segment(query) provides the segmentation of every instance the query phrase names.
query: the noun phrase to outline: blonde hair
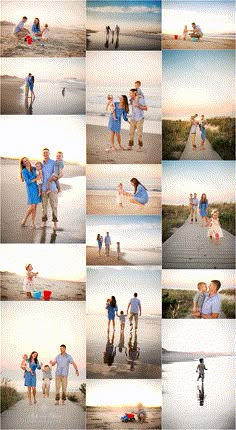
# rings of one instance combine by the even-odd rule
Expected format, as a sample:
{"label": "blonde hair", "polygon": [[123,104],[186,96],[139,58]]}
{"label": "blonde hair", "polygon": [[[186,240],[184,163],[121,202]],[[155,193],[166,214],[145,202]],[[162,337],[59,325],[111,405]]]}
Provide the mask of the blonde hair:
{"label": "blonde hair", "polygon": [[216,208],[211,211],[211,215],[214,215],[215,213],[219,213],[218,209]]}
{"label": "blonde hair", "polygon": [[204,282],[199,282],[197,285],[198,290],[200,290],[201,287],[206,286],[208,285]]}
{"label": "blonde hair", "polygon": [[26,264],[25,266],[26,272],[28,270],[29,266],[32,266],[30,262],[29,264]]}
{"label": "blonde hair", "polygon": [[56,156],[58,154],[62,154],[63,157],[63,152],[61,151],[57,151]]}

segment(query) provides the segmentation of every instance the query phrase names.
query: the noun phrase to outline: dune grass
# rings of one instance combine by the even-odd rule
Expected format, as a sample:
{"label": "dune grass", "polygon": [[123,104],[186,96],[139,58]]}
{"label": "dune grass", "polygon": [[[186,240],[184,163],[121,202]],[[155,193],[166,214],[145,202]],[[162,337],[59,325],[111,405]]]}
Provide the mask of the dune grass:
{"label": "dune grass", "polygon": [[17,403],[18,401],[23,399],[23,396],[19,393],[17,391],[11,384],[10,380],[6,378],[2,378],[1,383],[1,413],[8,409],[10,407]]}
{"label": "dune grass", "polygon": [[162,158],[165,160],[178,160],[181,156],[181,155],[184,150],[186,143],[188,139],[190,129],[190,125],[189,121],[183,121],[179,120],[175,121],[169,120],[162,120]]}
{"label": "dune grass", "polygon": [[206,128],[206,137],[210,142],[214,150],[220,155],[223,160],[235,160],[235,119],[230,117],[218,118],[213,118],[207,119],[208,124],[215,127],[215,129],[211,129],[210,127]]}

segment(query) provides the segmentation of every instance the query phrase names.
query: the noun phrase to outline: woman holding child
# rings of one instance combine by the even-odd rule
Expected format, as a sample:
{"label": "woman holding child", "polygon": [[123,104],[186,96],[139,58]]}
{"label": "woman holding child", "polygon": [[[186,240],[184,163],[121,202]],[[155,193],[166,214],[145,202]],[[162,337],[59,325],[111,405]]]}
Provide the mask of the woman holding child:
{"label": "woman holding child", "polygon": [[30,162],[27,157],[23,157],[20,161],[20,177],[22,181],[26,183],[27,196],[28,198],[27,203],[29,206],[22,221],[21,225],[24,226],[26,225],[26,222],[30,215],[32,216],[32,227],[35,227],[35,223],[36,213],[38,203],[41,203],[41,198],[39,194],[39,190],[37,185],[36,168],[32,166]]}
{"label": "woman holding child", "polygon": [[28,397],[29,405],[32,405],[31,392],[32,392],[34,400],[34,404],[38,403],[37,402],[36,397],[36,369],[41,369],[41,367],[38,360],[38,353],[35,351],[33,351],[28,359],[26,354],[23,358],[23,360],[21,364],[21,368],[25,371],[24,377],[25,379],[25,383],[23,384],[27,387],[28,393]]}
{"label": "woman holding child", "polygon": [[[117,150],[115,147],[114,143],[115,137],[116,136],[119,147],[119,149],[123,150],[124,149],[122,145],[121,144],[121,138],[120,134],[121,126],[121,118],[123,117],[124,121],[128,121],[128,119],[127,115],[129,111],[128,99],[126,95],[121,95],[119,98],[119,102],[114,102],[113,104],[113,97],[109,97],[107,103],[106,110],[110,112],[109,120],[108,125],[108,130],[110,130],[110,139],[111,149],[115,151]],[[112,110],[110,105],[115,106]]]}

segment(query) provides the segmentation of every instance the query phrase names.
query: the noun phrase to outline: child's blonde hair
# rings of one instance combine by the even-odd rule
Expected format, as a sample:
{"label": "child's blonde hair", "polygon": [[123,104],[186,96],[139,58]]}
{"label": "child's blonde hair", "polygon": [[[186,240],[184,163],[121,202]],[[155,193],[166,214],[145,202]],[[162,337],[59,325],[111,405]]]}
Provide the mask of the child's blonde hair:
{"label": "child's blonde hair", "polygon": [[137,406],[139,409],[143,408],[143,405],[140,401],[137,405]]}
{"label": "child's blonde hair", "polygon": [[211,215],[214,215],[215,213],[219,213],[218,209],[216,208],[211,211]]}
{"label": "child's blonde hair", "polygon": [[208,285],[204,282],[199,282],[197,285],[198,290],[200,290],[201,287],[206,286]]}
{"label": "child's blonde hair", "polygon": [[59,154],[61,154],[63,157],[63,152],[61,151],[57,151],[56,155]]}
{"label": "child's blonde hair", "polygon": [[31,263],[27,264],[25,266],[26,272],[28,270],[29,266],[33,266],[32,265]]}
{"label": "child's blonde hair", "polygon": [[42,170],[42,162],[40,161],[36,161],[35,166],[38,164],[40,164]]}

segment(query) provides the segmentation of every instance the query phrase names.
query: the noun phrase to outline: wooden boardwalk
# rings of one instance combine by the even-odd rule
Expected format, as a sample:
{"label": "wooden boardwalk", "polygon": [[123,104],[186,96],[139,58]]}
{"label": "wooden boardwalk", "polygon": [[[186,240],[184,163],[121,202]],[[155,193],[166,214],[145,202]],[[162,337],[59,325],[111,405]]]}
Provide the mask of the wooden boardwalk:
{"label": "wooden boardwalk", "polygon": [[197,149],[193,151],[192,149],[191,136],[190,134],[184,150],[180,158],[180,160],[221,160],[221,158],[217,152],[213,149],[210,143],[206,138],[205,143],[205,150],[201,150],[200,147],[201,140],[201,136],[199,128],[197,126],[196,141]]}
{"label": "wooden boardwalk", "polygon": [[1,428],[4,429],[48,429],[85,429],[85,411],[77,404],[67,400],[64,406],[61,405],[57,406],[54,405],[55,402],[53,398],[46,399],[42,398],[39,398],[37,404],[29,406],[26,399],[18,402],[12,407],[2,413],[1,422]]}
{"label": "wooden boardwalk", "polygon": [[206,227],[201,227],[201,218],[198,216],[198,223],[190,224],[190,219],[187,220],[184,225],[179,228],[170,238],[163,243],[162,262],[163,269],[235,269],[235,237],[231,234],[224,230],[223,231],[223,237],[219,242],[219,246],[213,241],[212,244],[207,236],[208,228]]}

